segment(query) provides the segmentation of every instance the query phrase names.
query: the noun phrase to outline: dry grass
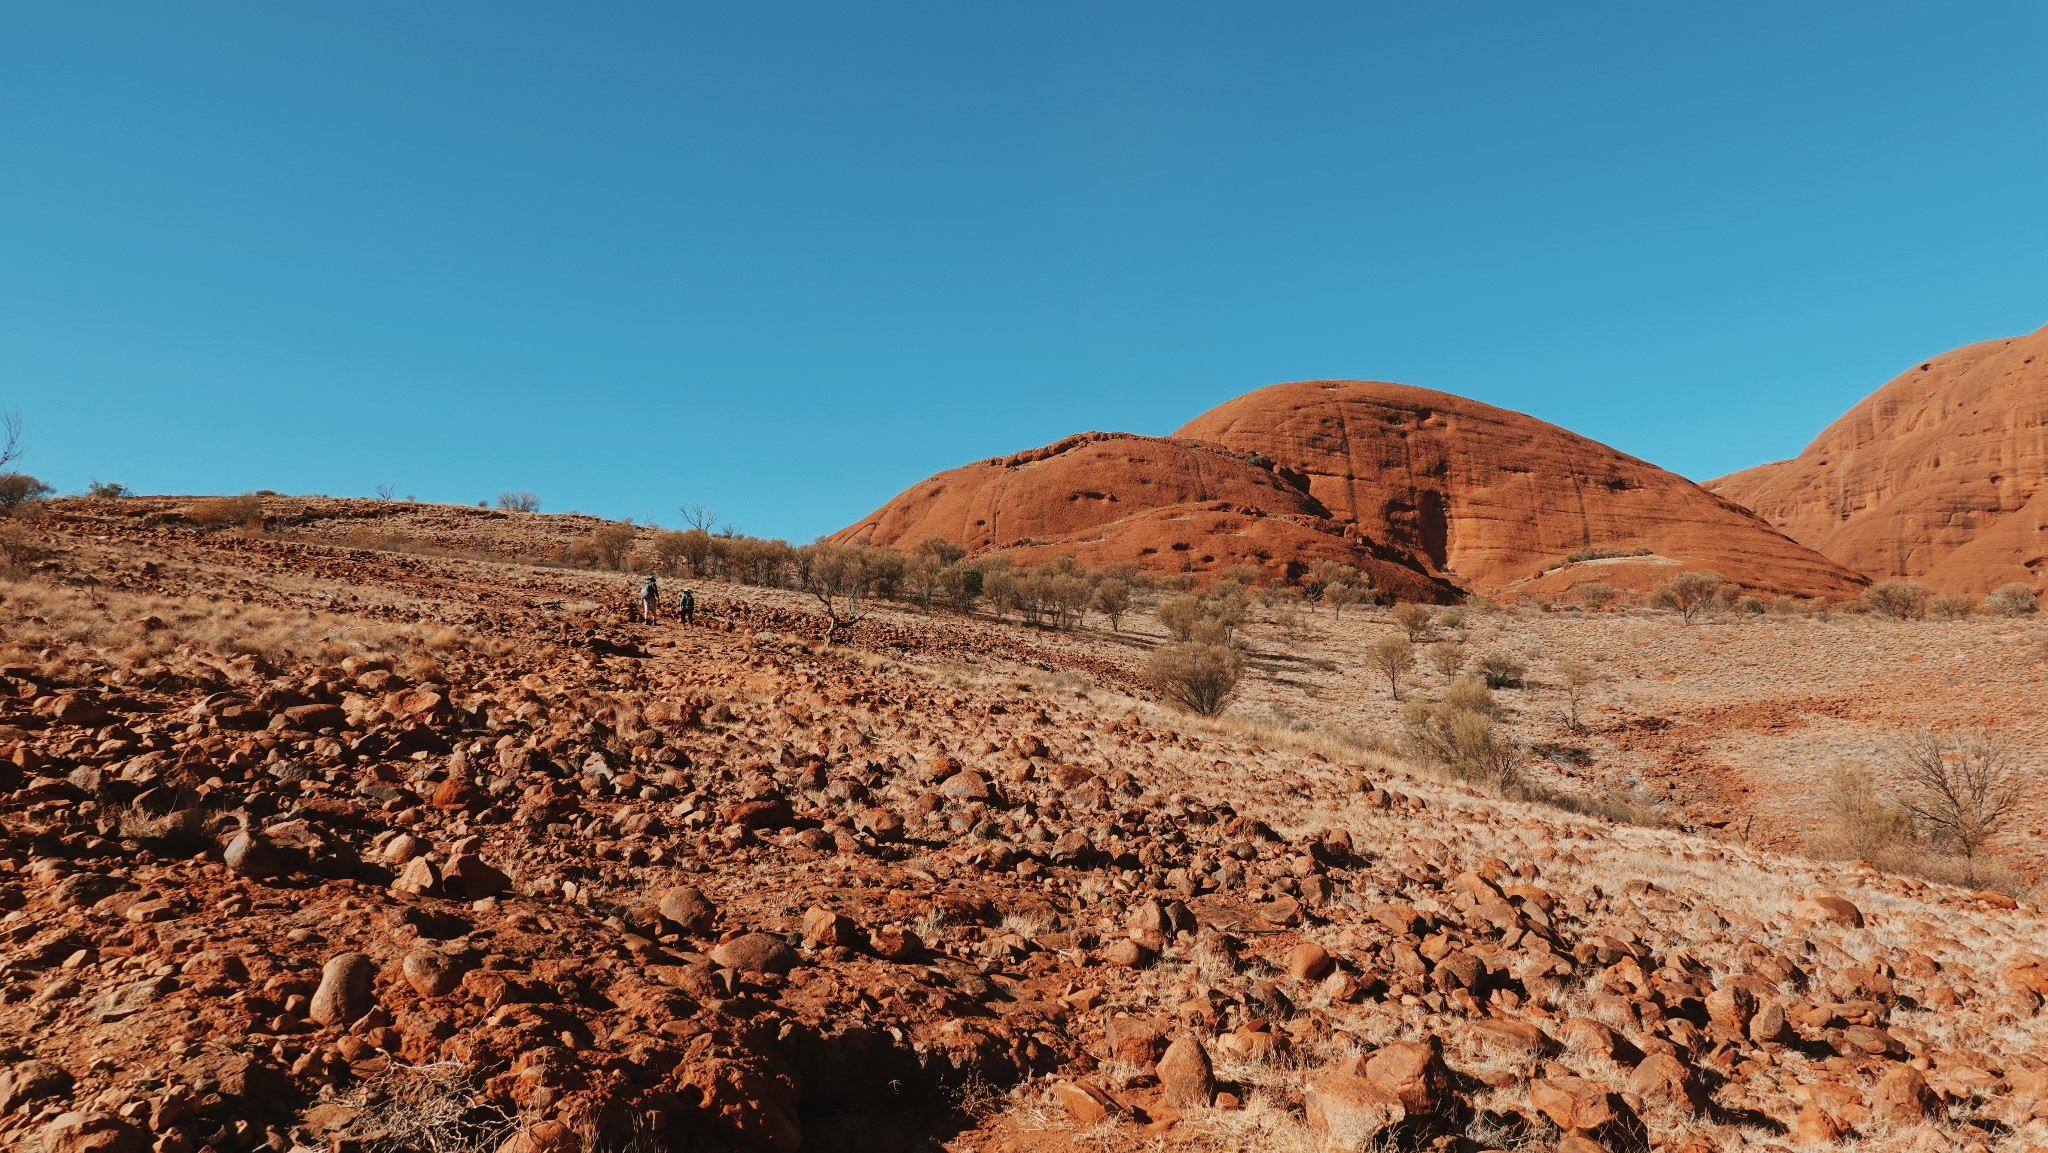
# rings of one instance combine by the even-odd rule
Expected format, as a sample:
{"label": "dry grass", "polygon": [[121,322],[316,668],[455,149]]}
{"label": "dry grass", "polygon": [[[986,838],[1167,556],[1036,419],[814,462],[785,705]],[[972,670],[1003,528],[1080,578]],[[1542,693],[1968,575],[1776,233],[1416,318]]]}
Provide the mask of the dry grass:
{"label": "dry grass", "polygon": [[208,595],[160,596],[47,584],[0,576],[0,641],[41,661],[115,662],[137,667],[183,651],[222,658],[248,657],[274,668],[298,660],[331,663],[347,657],[393,657],[419,662],[438,654],[489,649],[490,645],[451,627],[388,624],[314,610],[263,606]]}

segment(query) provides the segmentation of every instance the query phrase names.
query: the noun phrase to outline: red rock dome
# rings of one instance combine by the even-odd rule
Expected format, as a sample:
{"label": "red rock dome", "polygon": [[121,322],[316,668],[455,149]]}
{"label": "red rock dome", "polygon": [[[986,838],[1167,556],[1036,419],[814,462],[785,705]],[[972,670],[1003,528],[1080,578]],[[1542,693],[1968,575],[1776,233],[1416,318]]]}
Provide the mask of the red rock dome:
{"label": "red rock dome", "polygon": [[1708,487],[1753,509],[1795,538],[1842,564],[1874,578],[1909,576],[1947,590],[1982,592],[2016,580],[2040,587],[2048,577],[2048,327],[2029,335],[1965,346],[1910,368],[1842,415],[1794,459],[1766,464],[1708,482]]}
{"label": "red rock dome", "polygon": [[[1183,426],[1175,437],[1208,441],[1272,460],[1276,474],[1305,490],[1335,519],[1417,558],[1427,570],[1475,591],[1556,593],[1594,581],[1639,588],[1682,568],[1707,568],[1754,589],[1803,595],[1853,596],[1861,582],[1854,574],[1803,546],[1739,506],[1671,473],[1533,417],[1432,390],[1382,382],[1325,380],[1273,385],[1227,401]],[[1566,558],[1589,549],[1649,552],[1616,564],[1566,565]]]}

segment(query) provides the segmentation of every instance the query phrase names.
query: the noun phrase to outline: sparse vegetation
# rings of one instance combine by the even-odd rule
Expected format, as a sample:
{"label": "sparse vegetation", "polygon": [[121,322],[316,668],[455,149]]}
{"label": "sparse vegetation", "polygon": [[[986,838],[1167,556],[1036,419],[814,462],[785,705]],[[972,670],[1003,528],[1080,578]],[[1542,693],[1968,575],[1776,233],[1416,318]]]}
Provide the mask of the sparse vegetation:
{"label": "sparse vegetation", "polygon": [[1094,607],[1107,619],[1113,632],[1120,632],[1121,617],[1130,609],[1132,601],[1131,588],[1128,582],[1118,577],[1109,577],[1102,580],[1095,589]]}
{"label": "sparse vegetation", "polygon": [[507,491],[500,493],[496,500],[496,507],[503,511],[528,513],[537,512],[541,509],[541,500],[531,491]]}
{"label": "sparse vegetation", "polygon": [[1876,583],[1864,591],[1862,599],[1870,611],[1886,618],[1899,621],[1919,619],[1925,615],[1931,598],[1931,590],[1924,583],[1903,579],[1891,579]]}
{"label": "sparse vegetation", "polygon": [[1405,635],[1389,634],[1379,638],[1368,652],[1369,660],[1373,667],[1387,678],[1392,698],[1397,702],[1400,698],[1400,678],[1415,667],[1414,644]]}
{"label": "sparse vegetation", "polygon": [[1567,555],[1565,559],[1566,563],[1579,563],[1596,560],[1633,557],[1653,555],[1653,549],[1641,546],[1626,547],[1612,546],[1586,546]]}
{"label": "sparse vegetation", "polygon": [[1395,625],[1405,631],[1411,642],[1419,642],[1427,635],[1433,616],[1432,610],[1428,606],[1412,602],[1395,605],[1390,613],[1390,617]]}
{"label": "sparse vegetation", "polygon": [[1526,666],[1520,659],[1511,654],[1496,650],[1483,654],[1473,663],[1488,687],[1494,689],[1521,687],[1526,673]]}
{"label": "sparse vegetation", "polygon": [[1655,585],[1650,599],[1654,606],[1676,612],[1688,626],[1699,614],[1717,609],[1720,605],[1719,594],[1726,581],[1719,573],[1702,570],[1688,570]]}
{"label": "sparse vegetation", "polygon": [[1496,722],[1489,693],[1483,683],[1471,678],[1462,678],[1439,703],[1412,702],[1402,710],[1403,735],[1410,753],[1427,762],[1442,766],[1459,779],[1497,790],[1508,790],[1515,784],[1525,752]]}
{"label": "sparse vegetation", "polygon": [[1437,674],[1447,680],[1454,679],[1464,666],[1466,655],[1464,646],[1457,641],[1447,639],[1431,644],[1425,652],[1426,661]]}
{"label": "sparse vegetation", "polygon": [[213,498],[196,502],[186,510],[186,516],[194,524],[206,531],[215,531],[232,527],[260,527],[263,519],[263,505],[260,497],[251,494],[241,496]]}
{"label": "sparse vegetation", "polygon": [[1202,716],[1214,716],[1221,712],[1235,693],[1244,669],[1243,657],[1230,645],[1211,642],[1189,641],[1157,649],[1147,662],[1147,679],[1160,693],[1189,711]]}
{"label": "sparse vegetation", "polygon": [[1586,608],[1596,610],[1604,608],[1615,601],[1617,594],[1614,588],[1602,582],[1591,582],[1578,588],[1577,593],[1580,604]]}
{"label": "sparse vegetation", "polygon": [[2039,599],[2033,588],[2023,582],[2012,582],[2002,586],[1986,596],[1984,604],[1986,611],[2007,617],[2016,617],[2028,615],[2037,611]]}
{"label": "sparse vegetation", "polygon": [[115,482],[104,482],[93,478],[89,483],[86,495],[91,498],[108,500],[123,499],[134,495],[127,485]]}
{"label": "sparse vegetation", "polygon": [[41,500],[55,492],[54,488],[39,479],[21,472],[0,473],[0,515],[13,516],[18,510]]}
{"label": "sparse vegetation", "polygon": [[1940,620],[1963,620],[1973,614],[1974,608],[1971,598],[1963,594],[1951,593],[1942,593],[1932,596],[1927,603],[1927,608],[1930,614]]}
{"label": "sparse vegetation", "polygon": [[1605,679],[1603,672],[1593,664],[1584,660],[1572,659],[1561,662],[1557,668],[1561,684],[1566,694],[1568,703],[1567,726],[1574,732],[1584,731],[1580,716],[1580,706],[1589,689],[1594,685]]}
{"label": "sparse vegetation", "polygon": [[1976,882],[1976,861],[1983,848],[2017,810],[2022,799],[2021,778],[2011,746],[1986,731],[1956,737],[1923,730],[1900,738],[1892,750],[1899,783],[1898,803],[1925,830],[1932,844],[1963,858],[1965,883]]}

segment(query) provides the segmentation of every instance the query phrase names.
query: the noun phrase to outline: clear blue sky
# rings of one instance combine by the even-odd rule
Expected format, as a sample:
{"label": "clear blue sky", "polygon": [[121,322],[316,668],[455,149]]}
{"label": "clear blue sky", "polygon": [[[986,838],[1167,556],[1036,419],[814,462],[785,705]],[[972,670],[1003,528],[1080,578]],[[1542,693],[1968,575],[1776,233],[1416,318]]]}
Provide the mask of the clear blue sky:
{"label": "clear blue sky", "polygon": [[674,522],[679,502],[709,502],[745,530],[804,539],[853,519],[931,471],[1091,428],[1164,433],[1218,401],[1268,382],[1326,376],[1382,378],[1446,389],[1532,413],[1699,479],[1792,453],[1846,406],[1919,358],[2048,322],[2048,4],[1535,4],[625,4],[399,3],[15,4],[0,12],[0,400],[28,419],[31,470],[71,492],[97,476],[153,492],[277,490],[366,496],[383,480],[424,500],[466,501],[531,488],[548,507]]}

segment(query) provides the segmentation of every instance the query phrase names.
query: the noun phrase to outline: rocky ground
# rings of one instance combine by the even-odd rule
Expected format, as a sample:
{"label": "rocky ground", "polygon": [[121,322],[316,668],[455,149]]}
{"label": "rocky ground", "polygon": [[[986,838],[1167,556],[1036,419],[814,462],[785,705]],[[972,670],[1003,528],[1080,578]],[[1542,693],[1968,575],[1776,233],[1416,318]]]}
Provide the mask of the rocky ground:
{"label": "rocky ground", "polygon": [[[1385,753],[1346,754],[1309,728],[1184,719],[1146,700],[1127,641],[880,611],[831,648],[798,595],[701,584],[699,626],[634,624],[620,609],[624,580],[521,563],[580,525],[573,519],[342,502],[279,502],[274,534],[198,533],[169,501],[57,503],[39,532],[46,553],[0,586],[0,1148],[45,1150],[452,1149],[1141,1149],[2033,1149],[2048,1144],[2048,923],[2038,905],[1662,828],[1627,827],[1495,799],[1410,774]],[[1250,707],[1338,708],[1331,690],[1276,697],[1284,672],[1268,654]]]}

